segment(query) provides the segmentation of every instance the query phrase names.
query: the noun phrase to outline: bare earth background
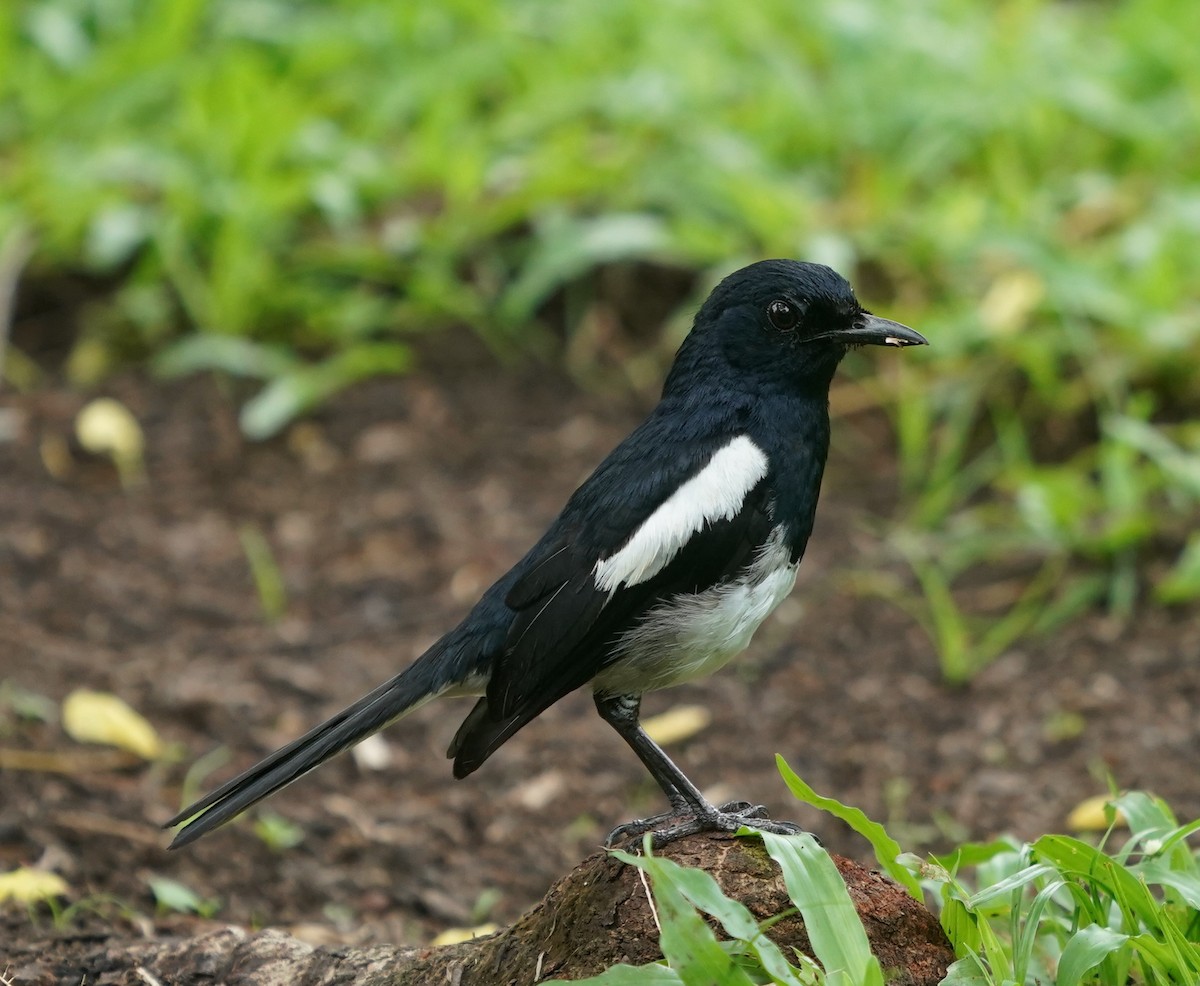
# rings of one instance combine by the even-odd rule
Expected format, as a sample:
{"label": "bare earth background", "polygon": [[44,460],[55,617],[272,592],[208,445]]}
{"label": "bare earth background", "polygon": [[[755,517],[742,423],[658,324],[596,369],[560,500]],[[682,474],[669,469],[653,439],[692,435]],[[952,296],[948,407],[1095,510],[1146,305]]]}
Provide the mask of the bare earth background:
{"label": "bare earth background", "polygon": [[[481,591],[528,547],[573,489],[646,410],[635,401],[589,396],[549,371],[504,369],[464,339],[461,352],[425,354],[420,375],[361,386],[279,441],[249,446],[237,434],[234,401],[211,380],[172,385],[125,377],[109,389],[135,412],[147,434],[149,482],[125,493],[108,464],[75,455],[66,475],[52,479],[42,460],[45,441],[68,437],[82,398],[63,389],[0,400],[17,414],[17,434],[0,445],[0,679],[58,702],[79,685],[115,692],[146,716],[179,751],[178,763],[102,768],[58,727],[0,714],[0,750],[44,752],[56,770],[0,768],[0,872],[41,862],[65,876],[83,922],[124,922],[155,913],[147,879],[166,875],[217,901],[221,921],[287,927],[312,940],[422,942],[450,926],[512,919],[597,845],[616,822],[661,809],[660,795],[632,755],[578,693],[547,711],[466,782],[453,782],[443,751],[469,704],[445,702],[425,709],[386,732],[386,765],[372,767],[343,756],[268,804],[303,829],[303,840],[286,852],[272,852],[243,821],[173,855],[157,826],[179,807],[186,772],[196,759],[223,745],[230,761],[195,782],[206,789],[337,710],[401,668],[465,613]],[[795,593],[734,665],[705,682],[647,698],[646,714],[697,703],[712,711],[712,724],[670,751],[713,798],[751,798],[810,826],[830,848],[867,860],[866,846],[836,823],[792,804],[772,762],[777,751],[817,790],[862,807],[915,851],[1009,832],[1025,838],[1062,829],[1071,806],[1104,788],[1104,776],[1163,795],[1185,819],[1200,816],[1200,625],[1194,612],[1144,609],[1126,626],[1096,613],[1050,638],[1019,645],[961,690],[942,685],[929,640],[904,611],[850,591],[853,573],[891,564],[874,533],[895,507],[887,432],[871,414],[841,414],[834,422],[834,449],[814,537]],[[277,625],[264,621],[239,535],[247,523],[266,536],[287,583],[289,609]],[[4,942],[46,936],[50,917],[9,908],[0,920],[0,973]]]}

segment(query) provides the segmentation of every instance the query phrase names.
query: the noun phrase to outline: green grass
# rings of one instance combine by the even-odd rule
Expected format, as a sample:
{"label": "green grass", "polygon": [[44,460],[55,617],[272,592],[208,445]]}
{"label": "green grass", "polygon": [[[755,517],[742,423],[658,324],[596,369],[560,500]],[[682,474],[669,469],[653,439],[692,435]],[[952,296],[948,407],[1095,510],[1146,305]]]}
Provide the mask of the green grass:
{"label": "green grass", "polygon": [[[834,862],[811,835],[780,836],[761,832],[769,854],[780,867],[790,897],[801,914],[819,964],[804,955],[785,956],[743,904],[726,897],[711,874],[653,856],[648,835],[642,856],[614,850],[616,857],[643,870],[650,878],[664,962],[638,968],[620,964],[585,982],[603,986],[632,986],[657,982],[691,986],[748,986],[766,982],[789,986],[884,986],[884,977],[878,961],[869,950],[868,938]],[[727,937],[721,941],[703,915],[712,915]]]}
{"label": "green grass", "polygon": [[[0,13],[0,265],[43,281],[82,270],[112,286],[82,312],[81,367],[150,355],[165,374],[210,368],[263,381],[241,418],[248,434],[264,438],[363,375],[406,370],[413,335],[465,323],[501,350],[544,350],[543,303],[565,293],[568,333],[587,331],[592,270],[633,260],[698,272],[698,287],[742,262],[772,254],[824,260],[852,275],[868,305],[919,327],[934,343],[930,351],[853,367],[887,367],[872,385],[896,423],[905,508],[895,552],[914,572],[908,583],[876,587],[923,620],[951,678],[965,678],[1014,640],[1100,602],[1120,617],[1147,593],[1166,605],[1200,596],[1200,543],[1192,535],[1200,500],[1197,351],[1200,347],[1200,109],[1200,7],[1192,0],[1068,3],[1047,0],[709,4],[454,2],[429,6],[366,0],[16,0]],[[30,366],[10,350],[6,376],[28,385]],[[673,338],[685,326],[690,297],[667,329]]]}
{"label": "green grass", "polygon": [[[1200,852],[1187,844],[1200,830],[1200,821],[1181,826],[1163,802],[1139,791],[1113,797],[1108,811],[1113,824],[1097,846],[1072,836],[1046,835],[1026,845],[1006,838],[985,845],[967,844],[945,856],[924,861],[901,851],[880,826],[858,811],[816,794],[780,760],[784,780],[801,801],[834,814],[870,840],[885,871],[902,876],[910,891],[933,902],[956,956],[944,986],[1190,986],[1200,980]],[[586,982],[611,986],[701,983],[728,986],[769,983],[785,986],[867,986],[883,980],[836,867],[812,837],[763,835],[810,935],[816,959],[785,958],[740,904],[723,897],[710,875],[653,857],[647,845],[644,856],[616,855],[647,872],[652,888],[665,960],[639,969],[620,965]],[[725,933],[720,940],[702,915],[710,915]],[[1115,824],[1118,811],[1129,829],[1125,836]]]}
{"label": "green grass", "polygon": [[946,985],[1054,982],[1058,986],[1123,986],[1128,983],[1185,984],[1200,982],[1200,854],[1186,843],[1200,828],[1200,821],[1181,826],[1165,804],[1140,791],[1113,798],[1110,811],[1120,811],[1132,830],[1124,837],[1111,828],[1099,847],[1072,836],[1047,835],[1025,845],[1004,840],[985,846],[966,846],[931,866],[929,885],[940,892],[943,923],[959,956]]}

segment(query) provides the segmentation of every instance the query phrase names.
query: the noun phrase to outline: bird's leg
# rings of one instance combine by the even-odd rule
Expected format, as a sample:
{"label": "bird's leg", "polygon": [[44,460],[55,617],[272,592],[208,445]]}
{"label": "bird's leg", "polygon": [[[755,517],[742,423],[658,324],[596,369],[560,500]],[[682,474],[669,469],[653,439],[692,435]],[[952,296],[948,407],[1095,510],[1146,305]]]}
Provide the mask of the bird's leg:
{"label": "bird's leg", "polygon": [[[670,810],[620,825],[606,839],[606,846],[611,846],[617,841],[632,838],[656,829],[673,819],[694,816],[694,807],[673,785],[668,788],[660,783],[672,807]],[[724,814],[735,813],[744,818],[749,819],[766,817],[766,807],[745,801],[731,801],[720,806],[719,811]]]}
{"label": "bird's leg", "polygon": [[[742,801],[731,802],[719,808],[711,804],[679,768],[642,728],[639,722],[640,695],[597,696],[595,700],[599,715],[613,727],[637,755],[669,800],[672,811],[618,826],[605,841],[607,845],[653,831],[654,845],[659,846],[687,835],[705,831],[734,831],[751,821],[757,827],[786,834],[802,831],[792,823],[768,821],[765,807]],[[682,820],[663,829],[658,827],[674,819]]]}

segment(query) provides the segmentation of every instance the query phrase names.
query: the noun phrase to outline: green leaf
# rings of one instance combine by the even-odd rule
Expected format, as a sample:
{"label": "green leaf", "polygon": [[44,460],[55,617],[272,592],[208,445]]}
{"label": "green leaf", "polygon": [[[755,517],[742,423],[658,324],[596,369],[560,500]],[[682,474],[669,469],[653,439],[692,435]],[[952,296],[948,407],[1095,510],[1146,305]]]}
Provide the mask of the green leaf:
{"label": "green leaf", "polygon": [[1073,934],[1066,944],[1059,962],[1056,986],[1078,986],[1084,975],[1100,963],[1110,954],[1125,946],[1129,939],[1129,935],[1092,923]]}
{"label": "green leaf", "polygon": [[837,800],[819,795],[793,771],[783,758],[776,754],[777,768],[788,787],[796,798],[840,819],[869,841],[881,866],[887,874],[907,889],[916,900],[924,900],[918,881],[908,869],[897,861],[902,854],[900,845],[889,836],[883,826],[869,818],[861,809],[843,804]]}
{"label": "green leaf", "polygon": [[1014,979],[1018,982],[1027,982],[1030,978],[1028,974],[1034,964],[1044,931],[1042,920],[1052,902],[1053,897],[1064,886],[1065,880],[1055,879],[1047,882],[1024,909],[1020,926],[1012,944]]}
{"label": "green leaf", "polygon": [[163,350],[154,361],[153,370],[162,377],[171,378],[206,371],[221,371],[234,376],[267,379],[279,377],[290,372],[299,365],[297,359],[283,347],[271,346],[242,337],[209,333],[203,333],[186,337]]}
{"label": "green leaf", "polygon": [[283,852],[301,843],[305,835],[304,828],[271,810],[263,810],[255,819],[253,827],[255,834],[272,852]]}
{"label": "green leaf", "polygon": [[714,933],[682,891],[681,884],[687,881],[687,870],[670,861],[653,857],[648,836],[645,843],[645,856],[640,857],[621,851],[612,854],[624,862],[645,870],[651,879],[660,929],[660,945],[670,967],[677,972],[685,986],[753,986],[752,982],[726,949],[718,942]]}
{"label": "green leaf", "polygon": [[244,433],[251,439],[262,440],[271,437],[302,414],[314,408],[348,385],[371,376],[388,373],[401,373],[407,370],[411,362],[411,353],[408,347],[398,343],[361,344],[341,352],[322,363],[292,370],[274,379],[243,407],[239,419]]}
{"label": "green leaf", "polygon": [[557,288],[603,263],[665,254],[672,241],[661,218],[646,214],[610,214],[596,217],[576,218],[557,212],[538,225],[533,249],[520,274],[505,294],[501,303],[502,316],[510,323],[519,323],[531,317],[538,306]]}
{"label": "green leaf", "polygon": [[1192,873],[1182,872],[1172,869],[1167,863],[1157,860],[1149,860],[1135,867],[1135,872],[1149,884],[1172,888],[1185,904],[1200,913],[1200,878]]}
{"label": "green leaf", "polygon": [[978,957],[972,955],[957,960],[948,968],[946,976],[940,981],[939,986],[993,986],[994,980],[981,966]]}
{"label": "green leaf", "polygon": [[23,688],[7,680],[0,680],[0,715],[10,712],[17,717],[33,721],[51,722],[56,718],[58,711],[58,704],[47,696]]}
{"label": "green leaf", "polygon": [[1122,866],[1102,852],[1082,841],[1068,836],[1053,835],[1040,838],[1034,842],[1033,849],[1036,855],[1052,864],[1065,876],[1080,878],[1100,887],[1113,898],[1124,912],[1152,929],[1160,926],[1158,906],[1145,884]]}
{"label": "green leaf", "polygon": [[983,939],[978,926],[979,920],[974,911],[968,908],[966,902],[958,897],[948,895],[944,897],[940,919],[942,927],[955,950],[956,955],[977,952],[982,946]]}
{"label": "green leaf", "polygon": [[1165,578],[1155,586],[1154,592],[1157,601],[1168,604],[1178,604],[1192,601],[1200,596],[1200,533],[1193,532],[1190,536],[1174,566]]}
{"label": "green leaf", "polygon": [[[575,982],[576,986],[683,986],[684,982],[677,972],[663,965],[654,964],[637,967],[622,964],[614,966],[597,976]],[[563,983],[567,980],[549,980],[548,983]]]}
{"label": "green leaf", "polygon": [[1133,791],[1110,799],[1110,803],[1124,818],[1136,842],[1146,847],[1147,842],[1160,841],[1164,839],[1179,826],[1177,821],[1163,802],[1140,791]]}
{"label": "green leaf", "polygon": [[1013,892],[1021,889],[1041,879],[1054,876],[1056,872],[1055,868],[1046,864],[1031,864],[1004,878],[981,889],[969,899],[968,905],[973,908],[981,908],[996,901],[1010,896]]}
{"label": "green leaf", "polygon": [[666,881],[693,905],[718,919],[727,934],[746,943],[750,952],[757,958],[766,972],[782,983],[797,983],[794,971],[777,946],[763,934],[752,915],[744,905],[725,896],[716,880],[705,870],[683,867],[670,860],[647,855],[642,865],[651,874],[657,895],[661,882]]}
{"label": "green leaf", "polygon": [[149,887],[160,909],[182,913],[192,913],[204,916],[212,916],[218,908],[217,900],[203,898],[186,885],[176,880],[166,877],[152,875],[146,878]]}
{"label": "green leaf", "polygon": [[802,914],[815,956],[825,971],[827,983],[849,986],[883,986],[883,976],[878,961],[871,952],[865,931],[840,873],[826,851],[808,834],[783,836],[761,831],[768,854],[779,864],[789,895]]}
{"label": "green leaf", "polygon": [[287,606],[286,584],[268,542],[257,526],[251,523],[244,523],[239,529],[239,538],[254,581],[262,613],[268,622],[276,622],[283,616]]}

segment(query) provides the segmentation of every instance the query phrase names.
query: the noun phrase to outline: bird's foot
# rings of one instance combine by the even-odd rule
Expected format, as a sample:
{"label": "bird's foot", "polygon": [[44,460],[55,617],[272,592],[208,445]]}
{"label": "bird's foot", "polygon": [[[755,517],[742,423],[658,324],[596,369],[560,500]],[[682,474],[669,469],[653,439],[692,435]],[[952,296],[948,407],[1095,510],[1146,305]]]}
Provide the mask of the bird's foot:
{"label": "bird's foot", "polygon": [[744,826],[777,834],[790,835],[799,834],[805,830],[795,823],[768,819],[762,806],[751,806],[749,811],[734,811],[716,810],[712,813],[685,817],[666,827],[652,831],[652,848],[657,849],[669,843],[690,835],[705,832],[723,832],[734,833]]}
{"label": "bird's foot", "polygon": [[804,831],[802,827],[790,822],[770,820],[764,806],[737,800],[718,807],[709,806],[707,811],[696,813],[688,809],[678,809],[618,826],[608,837],[605,844],[608,847],[627,842],[648,832],[652,834],[652,847],[658,848],[686,836],[703,832],[737,832],[743,825],[778,834],[797,834]]}

